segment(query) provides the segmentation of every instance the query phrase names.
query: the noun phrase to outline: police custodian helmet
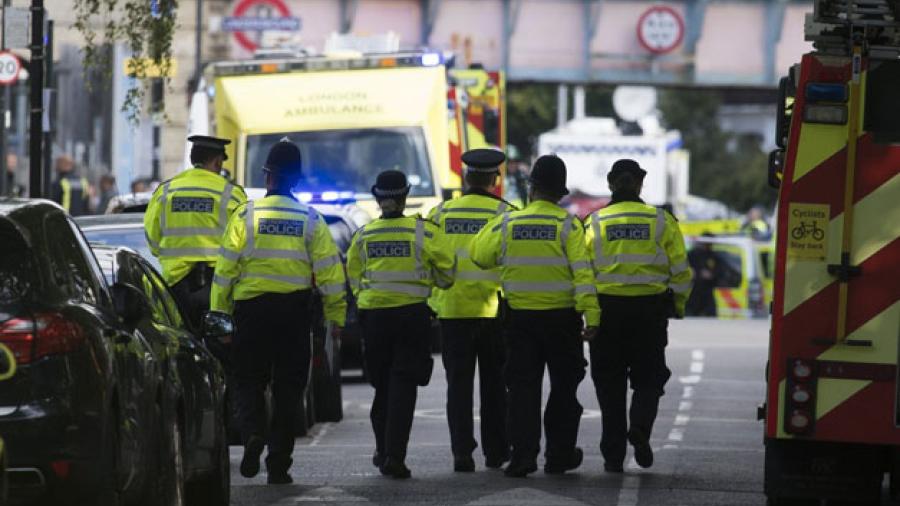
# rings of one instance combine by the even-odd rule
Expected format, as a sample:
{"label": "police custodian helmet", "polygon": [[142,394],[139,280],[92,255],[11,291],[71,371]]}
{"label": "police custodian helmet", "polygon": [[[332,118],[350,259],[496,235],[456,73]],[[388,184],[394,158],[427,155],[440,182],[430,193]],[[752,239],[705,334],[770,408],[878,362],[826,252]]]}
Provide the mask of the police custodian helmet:
{"label": "police custodian helmet", "polygon": [[376,199],[386,199],[404,197],[410,192],[410,186],[404,173],[396,170],[386,170],[377,175],[376,181],[371,190]]}
{"label": "police custodian helmet", "polygon": [[557,155],[551,154],[539,157],[535,163],[529,177],[529,182],[537,188],[562,195],[566,195],[570,193],[566,187],[566,177],[567,173],[565,163]]}
{"label": "police custodian helmet", "polygon": [[639,164],[635,160],[629,159],[618,159],[613,165],[607,176],[608,183],[611,183],[615,181],[619,175],[627,173],[632,174],[638,181],[642,181],[648,172],[641,168]]}
{"label": "police custodian helmet", "polygon": [[302,174],[302,159],[300,150],[295,144],[285,137],[270,148],[263,170],[277,174],[282,173],[289,175],[298,176]]}

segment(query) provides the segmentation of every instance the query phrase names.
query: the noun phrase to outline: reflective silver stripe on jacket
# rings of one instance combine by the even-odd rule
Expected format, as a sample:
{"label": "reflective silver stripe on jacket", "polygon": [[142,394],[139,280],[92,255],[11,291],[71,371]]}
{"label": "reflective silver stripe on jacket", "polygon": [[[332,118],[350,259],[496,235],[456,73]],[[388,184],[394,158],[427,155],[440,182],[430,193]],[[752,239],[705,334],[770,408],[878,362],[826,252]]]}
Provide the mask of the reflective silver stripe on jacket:
{"label": "reflective silver stripe on jacket", "polygon": [[177,248],[159,248],[159,257],[170,256],[174,257],[183,256],[194,256],[213,257],[217,256],[219,251],[218,248],[212,248],[181,247]]}
{"label": "reflective silver stripe on jacket", "polygon": [[241,256],[239,252],[234,252],[223,247],[220,247],[219,252],[219,256],[231,261],[235,261],[235,262],[239,260]]}
{"label": "reflective silver stripe on jacket", "polygon": [[670,284],[669,286],[673,291],[673,292],[681,294],[686,293],[690,290],[691,286],[691,282],[685,282],[687,283],[675,284]]}
{"label": "reflective silver stripe on jacket", "polygon": [[506,202],[501,200],[496,210],[496,214],[501,214],[507,211],[507,209],[511,206]]}
{"label": "reflective silver stripe on jacket", "polygon": [[[669,261],[665,251],[661,246],[661,242],[665,228],[665,211],[657,207],[656,214],[627,212],[605,216],[601,216],[598,211],[592,215],[591,225],[594,232],[594,247],[595,253],[594,264],[596,268],[611,266],[617,264],[667,265]],[[655,242],[656,254],[627,254],[605,255],[602,248],[603,244],[602,231],[599,222],[615,218],[627,218],[625,217],[646,218],[656,218]]]}
{"label": "reflective silver stripe on jacket", "polygon": [[580,284],[575,286],[575,294],[597,294],[596,288],[594,284],[586,285]]}
{"label": "reflective silver stripe on jacket", "polygon": [[574,285],[570,282],[544,282],[522,281],[504,281],[502,285],[505,291],[512,292],[567,292],[571,294],[574,290]]}
{"label": "reflective silver stripe on jacket", "polygon": [[289,249],[265,248],[257,248],[251,254],[245,255],[249,258],[258,259],[284,259],[309,262],[309,257],[307,252],[305,251]]}
{"label": "reflective silver stripe on jacket", "polygon": [[304,232],[304,244],[307,251],[308,252],[312,251],[315,231],[316,225],[317,227],[318,213],[314,209],[308,208],[308,219],[305,225]]}
{"label": "reflective silver stripe on jacket", "polygon": [[653,218],[657,217],[657,214],[644,213],[636,212],[623,212],[625,213],[620,213],[608,215],[601,215],[598,213],[593,213],[597,220],[602,221],[619,218],[631,217],[642,218]]}
{"label": "reflective silver stripe on jacket", "polygon": [[598,256],[595,260],[595,264],[599,267],[608,266],[616,264],[632,264],[655,265],[668,265],[668,259],[663,250],[658,249],[656,254],[620,254],[608,256]]}
{"label": "reflective silver stripe on jacket", "polygon": [[219,228],[199,227],[172,227],[174,228],[162,229],[161,232],[161,237],[181,237],[204,236],[220,236],[222,232]]}
{"label": "reflective silver stripe on jacket", "polygon": [[624,274],[598,273],[596,276],[596,280],[601,283],[613,283],[629,285],[634,285],[660,283],[666,284],[669,278],[665,275],[645,274]]}
{"label": "reflective silver stripe on jacket", "polygon": [[689,268],[687,261],[683,261],[679,263],[670,267],[670,273],[673,277],[688,270]]}
{"label": "reflective silver stripe on jacket", "polygon": [[336,254],[328,257],[313,261],[312,267],[314,271],[319,271],[326,268],[334,265],[341,264],[341,256]]}
{"label": "reflective silver stripe on jacket", "polygon": [[281,275],[275,274],[255,273],[243,272],[240,276],[241,279],[261,279],[280,282],[283,282],[296,285],[307,286],[311,285],[311,278],[308,276],[303,276]]}
{"label": "reflective silver stripe on jacket", "polygon": [[171,183],[169,181],[163,185],[162,189],[162,193],[160,198],[160,202],[162,211],[160,214],[160,224],[161,234],[165,233],[167,229],[167,204],[169,189]]}
{"label": "reflective silver stripe on jacket", "polygon": [[455,208],[442,209],[441,213],[472,213],[495,214],[493,215],[499,214],[497,210],[493,209],[481,208],[475,208],[453,207]]}
{"label": "reflective silver stripe on jacket", "polygon": [[286,207],[272,206],[261,206],[256,208],[257,210],[262,211],[271,211],[291,213],[299,214],[304,215],[310,214],[305,210]]}
{"label": "reflective silver stripe on jacket", "polygon": [[160,246],[159,243],[153,241],[149,236],[145,228],[145,239],[150,248],[154,250],[158,250]]}
{"label": "reflective silver stripe on jacket", "polygon": [[520,257],[511,257],[506,259],[505,265],[510,266],[564,266],[568,265],[568,260],[563,257],[551,257],[529,256],[524,256]]}
{"label": "reflective silver stripe on jacket", "polygon": [[224,233],[228,220],[228,205],[234,186],[232,183],[228,182],[222,190],[219,205],[218,228],[220,237]]}
{"label": "reflective silver stripe on jacket", "polygon": [[509,214],[504,214],[500,224],[501,242],[501,247],[500,251],[499,264],[505,264],[507,254],[508,244],[508,237],[507,239],[509,224],[511,218]]}
{"label": "reflective silver stripe on jacket", "polygon": [[361,233],[362,237],[379,234],[394,233],[407,233],[416,234],[416,228],[402,227],[385,227],[383,228],[379,228],[368,230],[364,229]]}
{"label": "reflective silver stripe on jacket", "polygon": [[425,232],[424,228],[425,224],[423,220],[416,220],[414,250],[416,266],[415,265],[416,273],[425,276],[421,279],[426,279],[426,278],[423,260],[423,252]]}
{"label": "reflective silver stripe on jacket", "polygon": [[586,261],[578,261],[570,263],[570,266],[573,272],[580,269],[587,269],[591,268],[590,262]]}
{"label": "reflective silver stripe on jacket", "polygon": [[382,281],[387,282],[415,282],[427,280],[428,276],[423,272],[393,271],[375,271],[368,274],[367,278],[368,280],[378,282]]}
{"label": "reflective silver stripe on jacket", "polygon": [[214,274],[213,279],[214,283],[227,288],[227,287],[231,286],[233,279],[218,274]]}
{"label": "reflective silver stripe on jacket", "polygon": [[546,215],[533,214],[529,215],[525,215],[513,217],[509,221],[530,220],[550,220],[560,222],[567,220],[570,215],[563,217],[556,216],[552,215]]}
{"label": "reflective silver stripe on jacket", "polygon": [[500,281],[500,277],[499,273],[488,271],[459,271],[456,275],[456,281],[483,281],[498,282]]}
{"label": "reflective silver stripe on jacket", "polygon": [[466,259],[470,258],[470,254],[468,249],[464,248],[459,248],[455,251],[456,255],[459,259]]}
{"label": "reflective silver stripe on jacket", "polygon": [[665,212],[662,208],[656,208],[656,227],[655,240],[657,245],[661,247],[661,244],[666,225]]}
{"label": "reflective silver stripe on jacket", "polygon": [[332,284],[320,285],[316,287],[322,294],[327,296],[331,295],[335,295],[344,294],[346,291],[346,286],[342,283],[330,283]]}
{"label": "reflective silver stripe on jacket", "polygon": [[244,252],[246,256],[250,256],[255,248],[255,231],[254,208],[254,203],[251,201],[246,204],[245,225],[245,233],[246,239],[245,241]]}
{"label": "reflective silver stripe on jacket", "polygon": [[574,215],[568,215],[563,222],[562,227],[560,234],[560,243],[562,251],[564,256],[567,257],[567,244],[568,238],[571,232],[572,225],[574,220]]}
{"label": "reflective silver stripe on jacket", "polygon": [[395,292],[413,296],[427,298],[431,293],[431,288],[423,285],[418,285],[398,283],[380,282],[368,283],[370,282],[366,282],[362,284],[362,289],[378,290]]}

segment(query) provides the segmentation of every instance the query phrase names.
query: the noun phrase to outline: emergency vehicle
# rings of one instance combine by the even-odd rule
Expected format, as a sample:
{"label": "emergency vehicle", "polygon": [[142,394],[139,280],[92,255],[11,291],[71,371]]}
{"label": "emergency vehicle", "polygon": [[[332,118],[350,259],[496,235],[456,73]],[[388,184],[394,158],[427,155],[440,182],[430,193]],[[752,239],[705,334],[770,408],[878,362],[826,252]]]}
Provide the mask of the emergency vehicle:
{"label": "emergency vehicle", "polygon": [[[462,188],[460,154],[469,148],[490,147],[506,150],[504,75],[475,66],[465,69],[453,69],[453,55],[427,51],[400,51],[398,38],[388,48],[359,43],[359,37],[333,35],[322,54],[280,49],[259,51],[253,59],[212,63],[206,67],[202,82],[192,99],[190,133],[205,133],[231,139],[226,167],[252,197],[264,184],[263,163],[270,147],[285,136],[299,145],[304,158],[305,182],[299,196],[303,201],[322,202],[354,200],[373,215],[377,209],[369,191],[379,171],[398,168],[406,173],[411,186],[407,208],[423,213]],[[351,48],[355,45],[366,48],[364,52]]]}
{"label": "emergency vehicle", "polygon": [[781,148],[771,156],[770,181],[780,187],[777,222],[774,295],[765,405],[759,411],[765,422],[765,491],[770,505],[819,504],[819,500],[879,503],[884,473],[888,474],[895,499],[900,491],[900,403],[898,399],[898,355],[900,351],[900,22],[900,4],[895,0],[817,0],[806,24],[806,37],[814,46],[782,81],[778,141]]}
{"label": "emergency vehicle", "polygon": [[772,249],[769,242],[757,241],[745,236],[686,236],[685,241],[689,250],[698,247],[708,246],[716,255],[721,263],[717,271],[713,294],[716,302],[716,316],[721,319],[735,319],[762,318],[768,316],[769,303],[772,299]]}

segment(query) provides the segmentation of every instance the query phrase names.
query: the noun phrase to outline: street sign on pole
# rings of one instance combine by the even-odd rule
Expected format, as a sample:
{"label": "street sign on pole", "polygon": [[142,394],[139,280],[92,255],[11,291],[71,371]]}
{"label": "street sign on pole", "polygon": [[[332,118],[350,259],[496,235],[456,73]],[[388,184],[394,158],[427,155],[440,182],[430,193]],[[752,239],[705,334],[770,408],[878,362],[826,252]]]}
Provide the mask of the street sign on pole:
{"label": "street sign on pole", "polygon": [[29,10],[25,8],[6,6],[4,7],[3,24],[3,29],[5,36],[5,44],[4,49],[24,49],[28,48],[29,40],[29,35],[30,15]]}
{"label": "street sign on pole", "polygon": [[[295,32],[300,30],[302,25],[300,18],[292,16],[287,4],[282,0],[241,0],[236,6],[232,16],[225,18],[222,23],[222,30],[233,33],[239,45],[251,53],[258,48],[258,42],[263,32],[270,31]],[[250,33],[257,33],[256,41],[251,38]]]}
{"label": "street sign on pole", "polygon": [[670,7],[661,5],[648,8],[639,18],[637,29],[639,42],[647,51],[657,54],[662,54],[670,52],[678,47],[684,38],[685,26],[683,18],[677,11]]}
{"label": "street sign on pole", "polygon": [[18,57],[10,52],[4,51],[0,53],[0,86],[8,86],[16,83],[21,69],[21,63]]}

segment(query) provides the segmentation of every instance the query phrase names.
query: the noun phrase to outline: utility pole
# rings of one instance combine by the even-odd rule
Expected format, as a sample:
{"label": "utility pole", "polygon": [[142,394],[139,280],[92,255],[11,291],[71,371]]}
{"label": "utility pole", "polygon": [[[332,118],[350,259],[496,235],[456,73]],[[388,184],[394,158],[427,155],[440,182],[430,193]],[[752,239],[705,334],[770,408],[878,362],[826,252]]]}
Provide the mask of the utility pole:
{"label": "utility pole", "polygon": [[[0,174],[0,196],[6,196],[9,189],[7,187],[7,175],[6,138],[6,119],[7,115],[6,111],[9,102],[8,95],[9,86],[5,86],[0,96]],[[0,50],[6,51],[6,38],[7,32],[5,23],[7,10],[10,5],[10,0],[3,0],[2,24],[3,26],[2,35],[0,35]]]}
{"label": "utility pole", "polygon": [[31,58],[29,67],[30,97],[30,121],[29,144],[30,183],[29,188],[31,198],[39,198],[43,197],[42,166],[42,147],[43,135],[42,128],[44,73],[44,5],[43,0],[31,0]]}
{"label": "utility pole", "polygon": [[194,69],[195,89],[190,91],[193,92],[198,88],[201,74],[202,56],[202,24],[203,4],[203,0],[196,0],[196,19],[195,42],[195,64]]}
{"label": "utility pole", "polygon": [[[47,129],[42,131],[44,139],[43,150],[43,186],[45,195],[50,195],[50,186],[52,179],[52,174],[51,170],[53,139],[55,118],[51,116],[53,110],[52,106],[55,100],[53,89],[53,71],[54,24],[53,20],[47,20],[46,25],[45,64],[45,75],[44,77],[45,87],[43,91],[45,100],[44,106],[45,112],[42,116],[42,123],[45,115],[47,119]],[[84,172],[80,175],[84,176]]]}

